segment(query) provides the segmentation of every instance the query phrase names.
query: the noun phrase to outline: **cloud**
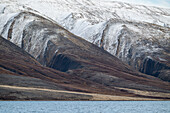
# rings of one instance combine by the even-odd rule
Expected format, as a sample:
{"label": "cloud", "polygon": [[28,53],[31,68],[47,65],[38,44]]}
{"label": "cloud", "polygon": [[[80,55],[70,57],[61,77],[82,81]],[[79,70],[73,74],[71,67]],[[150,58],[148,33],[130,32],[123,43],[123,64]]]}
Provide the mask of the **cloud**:
{"label": "cloud", "polygon": [[103,1],[117,1],[129,3],[137,4],[151,6],[155,6],[159,7],[170,8],[170,0],[100,0]]}

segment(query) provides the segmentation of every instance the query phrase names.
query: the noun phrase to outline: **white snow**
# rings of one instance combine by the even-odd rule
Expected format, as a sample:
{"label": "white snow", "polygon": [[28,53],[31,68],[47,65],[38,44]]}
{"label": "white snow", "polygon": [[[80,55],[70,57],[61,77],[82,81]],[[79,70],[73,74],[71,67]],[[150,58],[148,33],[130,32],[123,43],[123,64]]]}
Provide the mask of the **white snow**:
{"label": "white snow", "polygon": [[[0,35],[7,39],[8,37],[7,38],[8,34],[8,31],[14,17],[18,15],[18,13],[11,13],[9,14],[0,14]],[[7,23],[8,22],[10,23]]]}

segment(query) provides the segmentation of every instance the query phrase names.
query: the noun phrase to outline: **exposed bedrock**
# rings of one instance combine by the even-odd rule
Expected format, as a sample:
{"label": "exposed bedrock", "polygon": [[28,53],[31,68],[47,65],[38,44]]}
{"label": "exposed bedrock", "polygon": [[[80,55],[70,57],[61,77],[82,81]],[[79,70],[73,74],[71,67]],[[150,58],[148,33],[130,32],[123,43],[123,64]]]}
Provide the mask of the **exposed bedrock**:
{"label": "exposed bedrock", "polygon": [[[119,3],[113,2],[114,8],[109,6],[97,11],[86,8],[83,8],[83,12],[75,13],[72,12],[67,15],[63,16],[62,14],[58,15],[56,13],[54,21],[50,19],[48,13],[44,14],[41,10],[35,9],[37,10],[31,9],[32,7],[21,6],[22,10],[16,5],[10,5],[4,6],[1,17],[2,23],[0,31],[1,35],[15,44],[24,49],[40,61],[42,65],[54,66],[54,64],[49,64],[50,61],[54,63],[51,59],[58,59],[58,54],[56,50],[61,50],[61,48],[56,47],[52,47],[52,50],[47,47],[49,42],[54,39],[58,41],[63,40],[69,43],[70,40],[65,38],[61,38],[64,34],[60,27],[61,26],[56,25],[56,21],[61,25],[74,34],[75,34],[102,48],[131,66],[135,69],[144,73],[158,77],[160,77],[159,74],[162,76],[169,76],[168,71],[160,72],[163,70],[169,70],[170,64],[169,48],[170,42],[170,30],[169,25],[167,20],[164,24],[164,18],[166,21],[166,17],[161,15],[169,15],[169,10],[167,9],[152,8],[140,6],[138,8],[134,8],[132,11],[134,14],[134,9],[137,11],[137,17],[140,17],[138,14],[143,15],[144,14],[140,12],[146,12],[151,11],[150,14],[146,13],[145,16],[141,16],[141,17],[150,16],[146,19],[142,18],[136,22],[134,17],[133,19],[133,15],[125,16],[121,17],[118,13],[128,15],[127,13],[113,12],[109,9],[116,8]],[[108,16],[108,10],[105,10],[105,8],[110,10],[114,17],[110,17],[105,20],[104,18]],[[58,12],[58,7],[60,10],[64,7],[55,3]],[[72,59],[68,59],[64,53],[65,60],[73,60],[74,64],[76,62]],[[146,63],[148,58],[153,61],[151,63]],[[121,6],[127,8],[128,14],[130,10],[126,6]],[[64,71],[68,69],[63,68],[59,69]],[[153,22],[149,20],[151,15],[151,19],[152,17]],[[162,80],[165,80],[164,77],[161,77]],[[163,20],[159,20],[160,16]],[[45,56],[49,54],[49,58]],[[104,17],[101,21],[101,17]],[[142,9],[137,9],[140,7]],[[161,11],[159,13],[158,9]],[[98,13],[101,11],[103,13]],[[44,53],[44,57],[42,56]],[[72,67],[76,67],[75,65]],[[61,19],[59,18],[64,17]],[[88,17],[85,19],[83,18]]]}
{"label": "exposed bedrock", "polygon": [[[152,90],[154,91],[161,90],[161,88],[157,88],[157,82],[162,82],[155,78],[138,72],[133,69],[129,66],[125,64],[115,57],[106,51],[69,32],[54,22],[32,13],[27,12],[23,12],[18,14],[17,18],[14,18],[13,23],[11,27],[12,31],[8,35],[12,36],[7,40],[9,40],[23,49],[30,54],[39,62],[44,66],[50,67],[60,71],[66,72],[69,76],[75,78],[72,80],[76,82],[77,78],[95,83],[95,84],[99,84],[105,87],[109,87],[114,89],[114,86],[119,87],[135,88],[139,89],[148,90]],[[83,84],[90,86],[91,83],[79,81]],[[154,85],[150,84],[149,80],[153,80]],[[7,23],[7,26],[10,26],[10,23]],[[118,54],[121,52],[117,52]],[[137,82],[130,82],[135,81]],[[120,45],[121,48],[121,42]]]}
{"label": "exposed bedrock", "polygon": [[[99,45],[104,49],[116,56],[123,61],[130,65],[137,70],[138,70],[143,73],[157,77],[161,78],[162,80],[169,81],[168,77],[166,76],[170,76],[168,72],[169,72],[170,66],[170,55],[169,57],[170,50],[169,52],[170,46],[170,38],[169,40],[170,32],[170,28],[163,27],[147,23],[141,24],[143,23],[127,22],[111,20],[109,21],[103,33],[102,38],[97,45]],[[167,70],[162,73],[161,70]],[[159,76],[161,73],[161,77]],[[98,42],[97,39],[96,42]],[[165,76],[167,77],[162,77]]]}

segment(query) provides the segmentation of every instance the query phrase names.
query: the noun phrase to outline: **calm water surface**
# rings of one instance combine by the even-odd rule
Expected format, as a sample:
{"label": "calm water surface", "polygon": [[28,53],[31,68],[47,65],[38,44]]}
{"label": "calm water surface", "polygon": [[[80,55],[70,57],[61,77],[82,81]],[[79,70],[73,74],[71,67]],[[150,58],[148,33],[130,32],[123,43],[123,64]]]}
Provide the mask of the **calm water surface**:
{"label": "calm water surface", "polygon": [[170,113],[170,101],[0,101],[0,113]]}

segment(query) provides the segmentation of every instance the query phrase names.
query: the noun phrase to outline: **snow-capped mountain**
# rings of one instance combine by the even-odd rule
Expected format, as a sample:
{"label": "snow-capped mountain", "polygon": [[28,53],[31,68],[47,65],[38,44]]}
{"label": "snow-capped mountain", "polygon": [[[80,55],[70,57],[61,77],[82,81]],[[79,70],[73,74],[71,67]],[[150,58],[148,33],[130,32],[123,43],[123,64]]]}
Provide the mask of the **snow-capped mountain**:
{"label": "snow-capped mountain", "polygon": [[[40,13],[45,15],[55,20],[60,23],[64,22],[66,24],[65,27],[69,27],[68,23],[66,23],[63,21],[69,19],[70,21],[69,23],[75,21],[79,20],[79,24],[85,24],[81,22],[83,21],[87,21],[86,25],[87,24],[91,24],[93,25],[98,23],[107,21],[111,19],[120,19],[126,21],[145,22],[152,23],[163,26],[170,26],[170,20],[169,22],[170,16],[170,9],[167,9],[155,7],[149,7],[141,5],[133,5],[131,4],[114,1],[100,0],[23,0],[1,0],[0,3],[3,4],[9,5],[14,5],[10,8],[4,9],[5,7],[1,6],[1,11],[4,10],[4,12],[11,11],[12,11],[11,8],[15,6],[23,6],[23,5],[33,9],[40,12]],[[71,30],[72,26],[70,26]],[[19,8],[22,9],[21,7]],[[14,12],[16,11],[15,9]]]}
{"label": "snow-capped mountain", "polygon": [[[35,21],[39,19],[35,17],[22,15],[21,12],[29,11],[28,15],[32,15],[37,14],[49,19],[50,20],[56,22],[74,34],[79,36],[101,47],[130,65],[144,73],[153,75],[161,77],[163,80],[168,78],[162,78],[163,75],[169,75],[170,63],[170,25],[170,9],[167,9],[155,7],[148,7],[141,5],[134,5],[126,3],[116,2],[113,1],[95,0],[33,0],[0,0],[0,32],[3,37],[7,38],[17,45],[21,47],[22,45],[21,41],[23,33],[23,30],[27,24],[31,21]],[[34,57],[37,57],[39,51],[30,51]],[[17,18],[21,18],[15,21],[13,21]],[[42,45],[36,48],[41,48]],[[42,40],[41,38],[36,40]]]}

